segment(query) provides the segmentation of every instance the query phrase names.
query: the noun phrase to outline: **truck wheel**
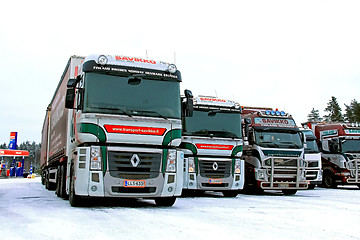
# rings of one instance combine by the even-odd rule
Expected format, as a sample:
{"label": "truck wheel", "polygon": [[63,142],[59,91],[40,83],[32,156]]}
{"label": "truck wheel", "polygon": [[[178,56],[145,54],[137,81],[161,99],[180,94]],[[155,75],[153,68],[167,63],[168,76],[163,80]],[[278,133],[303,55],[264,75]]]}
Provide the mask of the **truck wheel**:
{"label": "truck wheel", "polygon": [[326,188],[336,188],[337,186],[335,181],[335,177],[334,173],[330,170],[326,170],[324,173],[323,178],[323,186]]}
{"label": "truck wheel", "polygon": [[58,169],[57,185],[56,192],[57,196],[61,198],[65,198],[66,197],[65,182],[65,167],[64,165],[60,165]]}
{"label": "truck wheel", "polygon": [[156,198],[155,201],[156,205],[159,206],[163,206],[167,207],[171,206],[175,203],[176,199],[176,197],[162,197],[160,198]]}
{"label": "truck wheel", "polygon": [[45,185],[46,181],[45,175],[45,171],[41,171],[41,184],[44,185]]}
{"label": "truck wheel", "polygon": [[308,187],[308,189],[314,189],[316,185],[314,184],[309,184]]}
{"label": "truck wheel", "polygon": [[296,189],[283,189],[282,191],[284,195],[295,195],[297,191]]}
{"label": "truck wheel", "polygon": [[69,202],[72,207],[76,207],[81,206],[81,198],[77,195],[75,193],[75,176],[73,168],[72,167],[71,174],[70,190],[69,197]]}
{"label": "truck wheel", "polygon": [[227,191],[223,191],[222,193],[224,197],[236,197],[238,195],[238,191],[234,190],[231,190]]}

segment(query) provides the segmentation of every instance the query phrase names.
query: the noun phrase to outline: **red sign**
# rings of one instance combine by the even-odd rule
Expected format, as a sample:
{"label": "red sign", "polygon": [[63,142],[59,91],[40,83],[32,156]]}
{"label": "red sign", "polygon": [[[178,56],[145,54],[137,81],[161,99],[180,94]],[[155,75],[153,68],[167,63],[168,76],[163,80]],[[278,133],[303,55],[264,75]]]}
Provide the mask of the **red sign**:
{"label": "red sign", "polygon": [[29,156],[29,152],[28,151],[20,150],[16,150],[4,149],[0,149],[0,156]]}
{"label": "red sign", "polygon": [[163,135],[166,130],[166,128],[160,128],[146,127],[132,126],[112,125],[104,125],[105,128],[108,133],[115,133],[130,134],[149,135],[156,135],[160,136]]}
{"label": "red sign", "polygon": [[200,149],[204,149],[221,150],[232,150],[233,146],[234,145],[227,145],[211,144],[196,144],[197,148]]}

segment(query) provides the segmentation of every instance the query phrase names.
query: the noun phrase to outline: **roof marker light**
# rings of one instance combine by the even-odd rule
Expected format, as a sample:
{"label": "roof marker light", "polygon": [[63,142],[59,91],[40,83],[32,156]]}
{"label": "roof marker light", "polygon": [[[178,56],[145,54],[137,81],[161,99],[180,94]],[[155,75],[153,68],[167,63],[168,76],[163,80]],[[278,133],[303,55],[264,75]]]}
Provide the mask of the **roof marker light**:
{"label": "roof marker light", "polygon": [[271,112],[272,117],[273,116],[275,115],[275,111],[273,109]]}
{"label": "roof marker light", "polygon": [[266,115],[270,115],[270,110],[266,110],[265,113]]}
{"label": "roof marker light", "polygon": [[169,64],[168,69],[169,72],[173,74],[177,71],[177,69],[175,65],[173,64]]}
{"label": "roof marker light", "polygon": [[106,56],[104,55],[100,55],[98,58],[98,63],[102,65],[103,65],[107,64],[108,60]]}
{"label": "roof marker light", "polygon": [[280,116],[280,111],[277,110],[276,113],[277,116]]}
{"label": "roof marker light", "polygon": [[283,111],[280,112],[281,116],[285,116],[285,112]]}

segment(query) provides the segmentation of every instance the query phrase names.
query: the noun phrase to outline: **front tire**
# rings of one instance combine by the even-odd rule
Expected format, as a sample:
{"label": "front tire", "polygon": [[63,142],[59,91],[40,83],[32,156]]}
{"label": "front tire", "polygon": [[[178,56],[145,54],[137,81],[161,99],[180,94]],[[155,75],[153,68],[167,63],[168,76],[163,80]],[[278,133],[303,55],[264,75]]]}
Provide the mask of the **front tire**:
{"label": "front tire", "polygon": [[163,197],[159,198],[156,198],[155,201],[156,205],[159,206],[167,207],[171,206],[175,203],[176,199],[176,197]]}
{"label": "front tire", "polygon": [[235,197],[238,195],[238,191],[234,190],[230,190],[228,191],[223,191],[222,193],[224,197],[234,198]]}
{"label": "front tire", "polygon": [[296,189],[283,189],[282,191],[284,195],[295,195],[297,191]]}
{"label": "front tire", "polygon": [[71,170],[71,176],[70,189],[69,198],[69,202],[72,207],[77,207],[81,206],[81,200],[80,196],[76,195],[75,190],[75,175],[73,167]]}
{"label": "front tire", "polygon": [[331,170],[327,170],[324,172],[323,179],[323,186],[326,188],[336,188],[337,186],[337,185],[335,181],[335,175]]}

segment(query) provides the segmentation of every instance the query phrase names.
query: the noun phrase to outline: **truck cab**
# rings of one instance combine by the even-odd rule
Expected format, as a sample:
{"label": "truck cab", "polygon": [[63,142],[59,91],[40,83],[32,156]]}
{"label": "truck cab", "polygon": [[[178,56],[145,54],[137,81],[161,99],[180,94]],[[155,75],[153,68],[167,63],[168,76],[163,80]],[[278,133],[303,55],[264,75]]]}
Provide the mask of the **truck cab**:
{"label": "truck cab", "polygon": [[360,188],[360,128],[359,124],[353,123],[320,123],[315,125],[314,126],[314,131],[321,147],[321,152],[323,171],[323,186],[329,188],[335,188],[339,185],[356,185]]}
{"label": "truck cab", "polygon": [[242,158],[245,160],[246,173],[244,191],[251,193],[260,193],[266,190],[280,190],[287,195],[295,194],[299,190],[307,189],[308,185],[305,174],[307,163],[304,159],[304,137],[300,130],[291,116],[283,111],[275,110],[268,108],[262,108],[244,107],[242,117],[244,120],[243,128],[245,137],[248,139],[248,144],[245,144]]}
{"label": "truck cab", "polygon": [[184,160],[184,182],[183,189],[184,193],[198,192],[203,191],[215,191],[222,192],[225,197],[235,197],[244,184],[244,161],[240,159],[242,154],[243,142],[241,130],[241,109],[238,103],[228,100],[212,97],[202,96],[194,97],[188,90],[182,100],[183,105],[182,116],[182,141],[180,146],[185,155]]}
{"label": "truck cab", "polygon": [[82,198],[95,197],[148,198],[154,199],[157,204],[163,206],[170,206],[174,204],[176,197],[181,195],[183,172],[183,152],[177,149],[181,142],[181,113],[180,90],[181,75],[175,65],[153,60],[117,55],[102,55],[96,54],[85,58],[74,56],[70,58],[53,99],[48,107],[43,129],[42,156],[42,167],[44,174],[45,182],[52,182],[56,189],[58,196],[65,197],[69,195],[70,204],[75,207],[81,204]]}
{"label": "truck cab", "polygon": [[305,147],[305,151],[304,153],[305,159],[308,163],[308,166],[306,170],[306,179],[309,183],[308,189],[313,189],[316,185],[320,185],[322,182],[322,168],[321,153],[318,147],[317,139],[311,129],[303,129],[305,128],[301,129],[301,130],[305,137],[306,142]]}

